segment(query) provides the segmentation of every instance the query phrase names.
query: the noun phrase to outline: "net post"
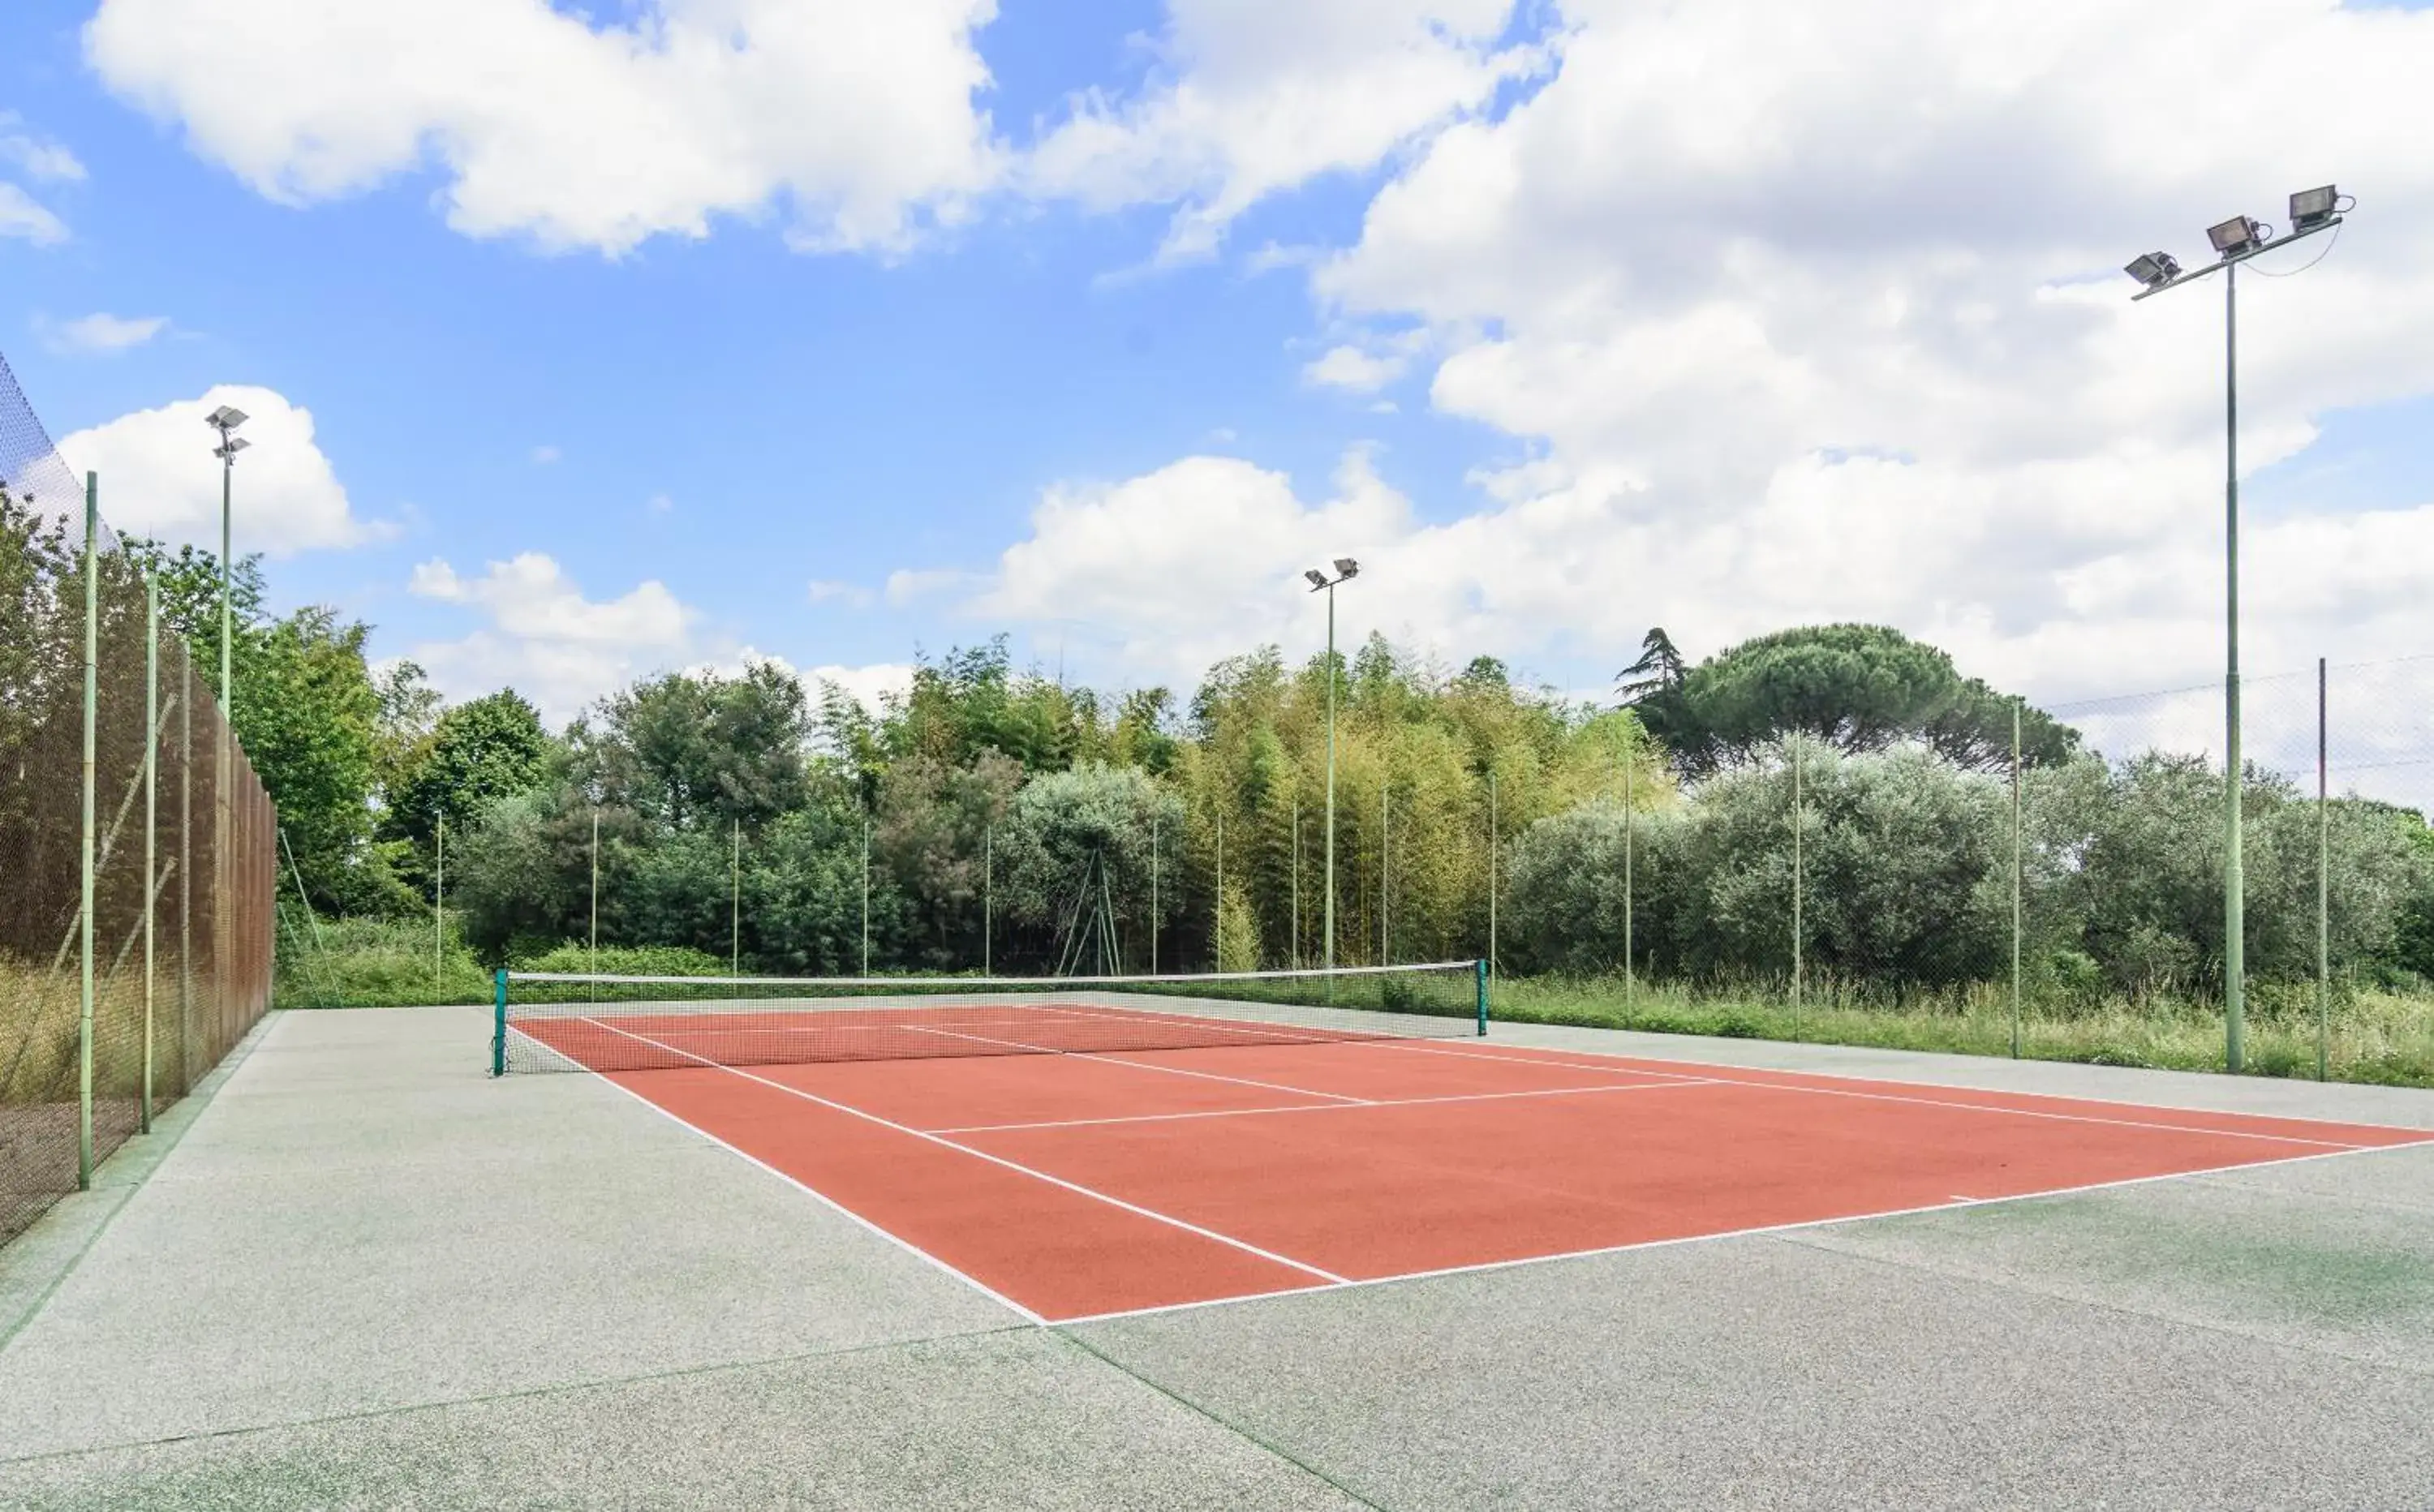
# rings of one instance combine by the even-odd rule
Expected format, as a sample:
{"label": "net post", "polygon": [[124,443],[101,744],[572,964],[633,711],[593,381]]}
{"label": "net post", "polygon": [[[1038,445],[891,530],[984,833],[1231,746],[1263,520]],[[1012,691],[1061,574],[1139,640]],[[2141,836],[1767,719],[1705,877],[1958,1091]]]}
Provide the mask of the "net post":
{"label": "net post", "polygon": [[1474,961],[1476,1017],[1476,1035],[1483,1038],[1487,1034],[1489,1005],[1489,963],[1483,958]]}
{"label": "net post", "polygon": [[508,970],[501,966],[494,973],[494,1028],[490,1072],[494,1078],[504,1076],[507,1007],[508,1003]]}

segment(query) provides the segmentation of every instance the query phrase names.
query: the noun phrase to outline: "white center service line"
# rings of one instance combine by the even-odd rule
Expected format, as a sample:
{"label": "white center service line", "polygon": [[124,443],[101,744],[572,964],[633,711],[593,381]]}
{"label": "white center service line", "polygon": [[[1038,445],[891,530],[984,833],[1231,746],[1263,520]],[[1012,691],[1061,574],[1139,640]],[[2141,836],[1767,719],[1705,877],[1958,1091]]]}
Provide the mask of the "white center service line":
{"label": "white center service line", "polygon": [[1106,1054],[1067,1050],[1027,1042],[923,1026],[910,1026],[915,1031],[1001,1045],[1022,1050],[1057,1054],[1069,1058],[1127,1067],[1136,1070],[1252,1086],[1298,1096],[1329,1098],[1347,1106],[1369,1106],[1368,1099],[1271,1081],[1120,1059]]}
{"label": "white center service line", "polygon": [[1349,1279],[1227,1235],[947,1138],[938,1133],[913,1128],[841,1102],[702,1057],[594,1018],[584,1019],[595,1027],[660,1050],[913,1138],[945,1147],[1139,1215],[1180,1230],[1335,1284],[1349,1284]]}
{"label": "white center service line", "polygon": [[1299,1105],[1271,1108],[1227,1109],[1165,1113],[944,1128],[930,1131],[948,1134],[1074,1128],[1277,1114],[1344,1112],[1349,1109],[1386,1109],[1401,1107],[1662,1090],[1704,1083],[1691,1079],[1671,1079],[1625,1084],[1619,1083],[1518,1091],[1382,1099],[1349,1103]]}

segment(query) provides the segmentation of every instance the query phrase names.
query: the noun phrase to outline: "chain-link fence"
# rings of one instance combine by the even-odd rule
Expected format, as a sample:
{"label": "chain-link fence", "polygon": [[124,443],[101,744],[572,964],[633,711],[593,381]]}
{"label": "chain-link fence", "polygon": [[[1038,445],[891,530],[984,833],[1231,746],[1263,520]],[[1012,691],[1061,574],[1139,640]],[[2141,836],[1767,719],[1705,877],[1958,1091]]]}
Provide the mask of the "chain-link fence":
{"label": "chain-link fence", "polygon": [[163,628],[151,586],[56,454],[5,365],[0,363],[0,1241],[17,1233],[54,1198],[88,1181],[94,1165],[194,1085],[258,1020],[269,1002],[275,818],[267,797],[182,639]]}

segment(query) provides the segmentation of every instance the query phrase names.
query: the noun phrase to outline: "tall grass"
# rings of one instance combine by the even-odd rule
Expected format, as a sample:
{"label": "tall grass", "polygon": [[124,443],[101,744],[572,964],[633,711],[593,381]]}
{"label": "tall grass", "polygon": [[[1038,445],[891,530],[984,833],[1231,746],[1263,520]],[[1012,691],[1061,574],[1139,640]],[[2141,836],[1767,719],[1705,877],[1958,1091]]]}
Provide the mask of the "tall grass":
{"label": "tall grass", "polygon": [[[1994,1056],[2011,1054],[2012,1029],[2008,988],[1984,985],[1892,1007],[1828,991],[1794,1009],[1788,996],[1759,989],[1708,991],[1640,980],[1627,990],[1620,977],[1500,978],[1492,989],[1492,1014],[1500,1020]],[[2113,998],[2072,1005],[2023,1003],[2019,1053],[2029,1059],[2217,1072],[2226,1068],[2220,1010],[2189,1001]],[[2434,994],[2345,989],[2336,994],[2329,1024],[2328,1071],[2333,1079],[2434,1088]],[[2247,1023],[2245,1071],[2258,1076],[2314,1077],[2317,1067],[2318,1028],[2311,991],[2256,993]]]}

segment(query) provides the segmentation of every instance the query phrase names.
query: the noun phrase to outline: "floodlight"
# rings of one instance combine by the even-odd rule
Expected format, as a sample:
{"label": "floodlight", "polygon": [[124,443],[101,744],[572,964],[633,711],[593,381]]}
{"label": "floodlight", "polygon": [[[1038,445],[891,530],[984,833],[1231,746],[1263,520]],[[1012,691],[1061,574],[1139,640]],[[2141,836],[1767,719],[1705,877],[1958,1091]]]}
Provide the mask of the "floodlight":
{"label": "floodlight", "polygon": [[251,443],[241,437],[229,436],[224,442],[222,447],[214,450],[214,454],[224,457],[231,457],[236,452],[249,448]]}
{"label": "floodlight", "polygon": [[2167,252],[2158,251],[2141,255],[2127,265],[2124,271],[2149,288],[2157,288],[2179,276],[2181,269],[2177,260]]}
{"label": "floodlight", "polygon": [[2262,242],[2259,224],[2242,214],[2210,228],[2207,234],[2214,248],[2220,256],[2228,258],[2252,250]]}
{"label": "floodlight", "polygon": [[246,413],[231,406],[223,405],[205,417],[208,425],[224,432],[232,431],[246,422],[249,417]]}
{"label": "floodlight", "polygon": [[2329,220],[2338,212],[2340,195],[2335,186],[2327,185],[2292,194],[2288,199],[2289,216],[2293,231],[2309,229]]}
{"label": "floodlight", "polygon": [[1313,592],[1329,586],[1328,581],[1324,573],[1317,569],[1307,569],[1303,575],[1312,586]]}
{"label": "floodlight", "polygon": [[1334,559],[1333,565],[1341,579],[1348,579],[1358,575],[1359,565],[1355,559],[1345,557]]}

